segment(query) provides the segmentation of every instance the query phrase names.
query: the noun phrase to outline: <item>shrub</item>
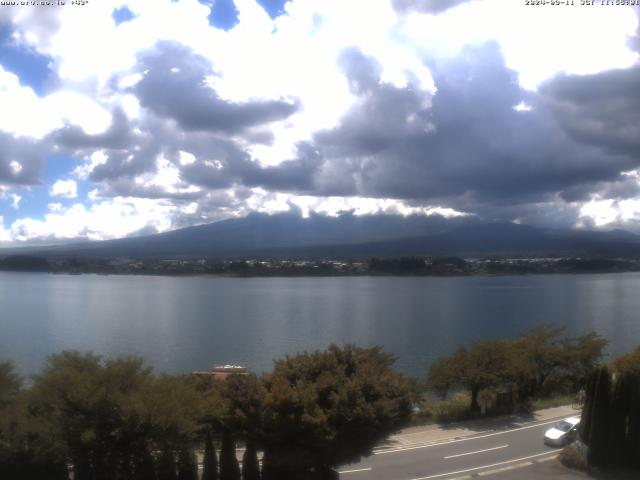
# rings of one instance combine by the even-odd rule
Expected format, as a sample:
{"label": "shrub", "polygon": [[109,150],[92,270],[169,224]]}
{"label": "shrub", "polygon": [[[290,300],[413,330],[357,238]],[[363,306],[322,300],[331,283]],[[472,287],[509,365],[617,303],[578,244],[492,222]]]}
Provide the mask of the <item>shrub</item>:
{"label": "shrub", "polygon": [[562,464],[569,468],[584,471],[588,471],[588,466],[585,449],[580,449],[576,443],[564,447],[559,456],[559,459]]}

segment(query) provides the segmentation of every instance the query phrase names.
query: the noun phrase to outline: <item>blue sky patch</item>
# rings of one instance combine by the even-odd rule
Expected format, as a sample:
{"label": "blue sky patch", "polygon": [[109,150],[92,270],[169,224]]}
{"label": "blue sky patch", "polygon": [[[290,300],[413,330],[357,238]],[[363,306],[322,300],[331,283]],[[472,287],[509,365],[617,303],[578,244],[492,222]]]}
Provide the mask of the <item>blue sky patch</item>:
{"label": "blue sky patch", "polygon": [[53,73],[49,67],[51,58],[38,53],[26,46],[21,45],[17,45],[12,37],[12,32],[11,28],[5,25],[0,25],[0,64],[6,70],[18,76],[22,85],[30,87],[40,96],[43,96],[50,86],[53,77]]}
{"label": "blue sky patch", "polygon": [[122,7],[114,10],[112,14],[112,18],[113,18],[116,25],[130,21],[135,18],[135,15],[129,10],[127,6]]}
{"label": "blue sky patch", "polygon": [[238,12],[233,1],[234,0],[201,0],[201,3],[210,7],[211,8],[211,12],[208,18],[210,25],[218,29],[229,30],[235,26],[238,22]]}
{"label": "blue sky patch", "polygon": [[274,19],[284,13],[284,6],[288,0],[258,0],[257,4],[258,2],[262,6],[272,19]]}

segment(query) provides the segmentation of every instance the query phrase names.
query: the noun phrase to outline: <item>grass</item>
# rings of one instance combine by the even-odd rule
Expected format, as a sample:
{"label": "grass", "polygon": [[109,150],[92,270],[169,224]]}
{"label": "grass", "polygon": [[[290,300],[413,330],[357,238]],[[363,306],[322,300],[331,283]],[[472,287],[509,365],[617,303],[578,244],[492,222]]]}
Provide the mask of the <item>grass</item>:
{"label": "grass", "polygon": [[551,397],[545,398],[537,398],[532,400],[532,407],[533,411],[556,407],[570,405],[574,402],[575,394],[559,394]]}
{"label": "grass", "polygon": [[460,393],[450,399],[438,401],[425,401],[420,406],[420,411],[415,414],[412,420],[411,424],[415,426],[432,424],[437,423],[450,423],[470,419],[471,417],[469,410],[470,400],[470,396],[465,393]]}
{"label": "grass", "polygon": [[[445,400],[425,400],[418,405],[419,410],[415,412],[410,423],[413,426],[417,426],[433,424],[444,424],[457,422],[472,419],[469,409],[470,403],[470,395],[467,393],[458,393],[452,398]],[[567,394],[558,394],[547,398],[540,398],[532,399],[531,406],[533,411],[556,407],[560,406],[569,405],[573,402],[575,395]],[[497,413],[492,413],[492,409],[489,408],[483,418],[504,414],[504,412]]]}

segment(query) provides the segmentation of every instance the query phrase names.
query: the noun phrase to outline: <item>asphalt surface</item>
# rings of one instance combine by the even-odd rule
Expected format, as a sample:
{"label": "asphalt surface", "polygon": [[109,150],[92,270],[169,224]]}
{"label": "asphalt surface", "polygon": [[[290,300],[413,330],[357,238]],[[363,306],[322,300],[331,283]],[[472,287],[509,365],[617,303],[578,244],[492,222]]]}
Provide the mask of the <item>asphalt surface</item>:
{"label": "asphalt surface", "polygon": [[435,479],[448,480],[466,477],[482,476],[489,473],[499,473],[516,466],[547,462],[559,453],[559,449],[547,446],[543,442],[544,432],[562,418],[533,422],[513,423],[506,428],[498,428],[468,436],[419,445],[399,446],[378,449],[374,454],[357,463],[343,466],[339,470],[341,480],[426,480]]}

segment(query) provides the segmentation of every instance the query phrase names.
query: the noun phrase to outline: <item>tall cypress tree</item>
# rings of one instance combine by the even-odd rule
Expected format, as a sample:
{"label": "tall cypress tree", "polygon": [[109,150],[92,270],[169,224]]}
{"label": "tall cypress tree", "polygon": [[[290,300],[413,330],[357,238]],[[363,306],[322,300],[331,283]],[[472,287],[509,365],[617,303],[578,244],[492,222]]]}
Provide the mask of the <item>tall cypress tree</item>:
{"label": "tall cypress tree", "polygon": [[198,480],[197,464],[194,452],[189,446],[180,448],[178,455],[178,463],[177,467],[178,472],[177,476],[178,480]]}
{"label": "tall cypress tree", "polygon": [[585,403],[582,412],[580,426],[580,435],[583,441],[589,445],[591,432],[592,422],[591,423],[592,417],[595,393],[595,389],[597,382],[598,372],[594,371],[590,375],[587,383]]}
{"label": "tall cypress tree", "polygon": [[165,447],[161,452],[158,462],[158,470],[157,472],[158,480],[177,480],[177,476],[175,458],[173,450],[167,447]]}
{"label": "tall cypress tree", "polygon": [[243,456],[242,477],[243,480],[260,480],[259,461],[258,463],[257,452],[255,445],[252,441],[247,441],[246,449]]}
{"label": "tall cypress tree", "polygon": [[631,385],[629,392],[630,399],[629,403],[630,405],[628,419],[628,430],[627,451],[626,455],[629,465],[640,469],[640,375],[632,375]]}
{"label": "tall cypress tree", "polygon": [[625,374],[619,374],[615,380],[611,398],[611,403],[609,425],[608,459],[611,465],[622,466],[626,461],[625,456],[625,452],[627,445],[627,422],[629,411],[630,392],[629,387],[629,377]]}
{"label": "tall cypress tree", "polygon": [[205,441],[205,446],[203,462],[203,471],[202,480],[218,480],[218,467],[216,455],[215,447],[213,443],[211,432],[208,430],[206,434]]}
{"label": "tall cypress tree", "polygon": [[154,459],[149,450],[150,449],[144,448],[140,453],[134,464],[133,468],[134,473],[133,477],[139,480],[156,480],[155,463]]}
{"label": "tall cypress tree", "polygon": [[590,465],[597,466],[608,466],[610,458],[609,454],[610,408],[611,378],[607,366],[602,366],[598,373],[591,418],[592,423],[589,444],[588,459]]}
{"label": "tall cypress tree", "polygon": [[223,428],[222,443],[220,458],[220,480],[241,480],[240,470],[236,455],[235,441],[231,432],[227,427]]}

